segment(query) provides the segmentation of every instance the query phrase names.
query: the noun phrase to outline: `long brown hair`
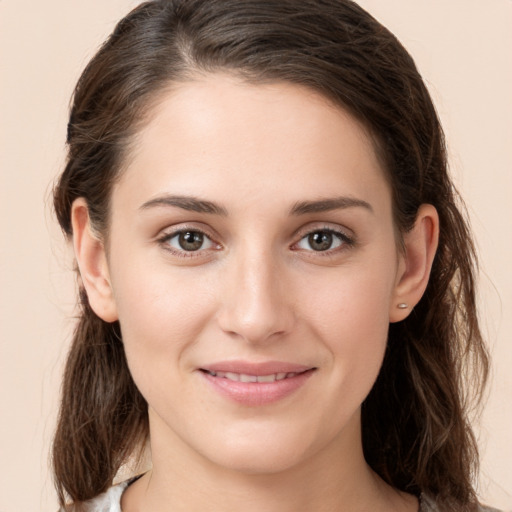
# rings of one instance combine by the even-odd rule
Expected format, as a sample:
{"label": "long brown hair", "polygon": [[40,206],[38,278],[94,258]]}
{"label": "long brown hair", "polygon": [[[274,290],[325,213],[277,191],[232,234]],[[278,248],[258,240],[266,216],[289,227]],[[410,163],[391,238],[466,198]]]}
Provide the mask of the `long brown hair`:
{"label": "long brown hair", "polygon": [[[132,140],[158,94],[175,81],[186,80],[190,73],[228,71],[250,82],[286,81],[310,87],[351,113],[368,128],[392,186],[394,219],[400,234],[412,228],[420,204],[433,204],[439,213],[441,233],[430,281],[423,298],[406,320],[390,326],[388,346],[381,372],[362,409],[363,447],[368,464],[386,481],[396,488],[419,495],[422,491],[436,497],[441,510],[475,511],[476,498],[472,483],[478,466],[477,447],[466,415],[473,398],[478,398],[489,367],[478,324],[475,301],[476,257],[462,206],[448,175],[444,137],[432,101],[410,55],[388,30],[351,0],[159,0],[143,3],[122,20],[84,71],[75,89],[68,131],[68,161],[54,192],[56,215],[67,236],[72,237],[70,214],[72,202],[80,196],[87,200],[93,225],[104,236],[108,235],[110,194]],[[127,367],[118,323],[106,324],[94,314],[82,289],[81,312],[65,372],[59,421],[53,448],[53,464],[60,502],[86,500],[108,489],[121,463],[143,445],[149,434],[146,404],[133,382]]]}

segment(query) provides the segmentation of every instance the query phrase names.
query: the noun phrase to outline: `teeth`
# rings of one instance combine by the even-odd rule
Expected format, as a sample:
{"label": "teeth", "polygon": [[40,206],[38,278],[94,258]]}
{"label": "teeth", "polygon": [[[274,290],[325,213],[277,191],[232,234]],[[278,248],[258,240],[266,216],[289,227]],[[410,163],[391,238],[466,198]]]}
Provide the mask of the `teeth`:
{"label": "teeth", "polygon": [[276,374],[272,374],[270,375],[262,376],[258,376],[257,379],[258,382],[274,382],[276,379]]}
{"label": "teeth", "polygon": [[296,372],[280,373],[258,376],[245,374],[241,374],[230,372],[218,372],[208,371],[209,374],[220,378],[225,378],[233,381],[237,381],[246,383],[265,382],[272,382],[289,378],[296,376],[298,373]]}
{"label": "teeth", "polygon": [[254,376],[245,374],[241,374],[239,375],[240,379],[240,382],[257,382],[258,380],[257,376]]}

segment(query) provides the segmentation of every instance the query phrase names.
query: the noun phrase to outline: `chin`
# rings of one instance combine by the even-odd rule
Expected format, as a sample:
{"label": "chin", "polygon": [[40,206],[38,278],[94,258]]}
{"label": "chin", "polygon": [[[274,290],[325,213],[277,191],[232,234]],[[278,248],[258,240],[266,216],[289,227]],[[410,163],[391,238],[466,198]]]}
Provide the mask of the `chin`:
{"label": "chin", "polygon": [[281,425],[270,428],[260,425],[243,431],[242,429],[237,433],[226,431],[224,436],[214,436],[209,439],[208,446],[203,445],[202,454],[215,464],[229,470],[248,475],[261,475],[285,472],[300,465],[316,453],[322,450],[321,443],[306,429],[301,431]]}

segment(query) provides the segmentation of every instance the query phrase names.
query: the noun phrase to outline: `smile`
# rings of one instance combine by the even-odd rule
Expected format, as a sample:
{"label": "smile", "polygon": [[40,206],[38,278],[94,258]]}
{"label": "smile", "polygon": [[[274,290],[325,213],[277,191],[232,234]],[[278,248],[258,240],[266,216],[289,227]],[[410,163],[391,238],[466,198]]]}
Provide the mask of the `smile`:
{"label": "smile", "polygon": [[226,372],[219,372],[207,371],[211,376],[221,378],[225,378],[233,381],[249,383],[264,382],[273,382],[277,380],[281,380],[294,377],[303,372],[285,372],[275,373],[267,375],[251,375],[242,373]]}
{"label": "smile", "polygon": [[312,367],[282,363],[269,363],[255,364],[236,362],[217,363],[206,368],[199,368],[200,372],[210,389],[223,398],[241,405],[254,407],[275,403],[299,391],[307,382],[317,369]]}

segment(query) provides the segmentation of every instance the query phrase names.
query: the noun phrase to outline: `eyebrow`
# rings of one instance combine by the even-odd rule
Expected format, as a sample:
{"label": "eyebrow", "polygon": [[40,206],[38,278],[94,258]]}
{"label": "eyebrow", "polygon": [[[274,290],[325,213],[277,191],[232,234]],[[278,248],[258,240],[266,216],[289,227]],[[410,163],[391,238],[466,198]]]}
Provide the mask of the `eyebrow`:
{"label": "eyebrow", "polygon": [[209,201],[204,200],[191,196],[165,195],[150,200],[144,203],[140,208],[141,210],[145,210],[156,207],[177,207],[189,211],[225,216],[227,216],[227,210],[221,206]]}
{"label": "eyebrow", "polygon": [[351,197],[342,196],[342,197],[329,198],[313,201],[306,201],[298,202],[292,207],[291,212],[292,215],[301,215],[311,213],[325,212],[339,209],[343,209],[355,207],[360,207],[366,209],[372,213],[374,213],[372,206],[367,202],[363,200]]}
{"label": "eyebrow", "polygon": [[[177,207],[189,211],[224,216],[228,215],[227,209],[213,202],[201,199],[191,196],[169,195],[165,195],[157,197],[146,202],[141,205],[140,210],[145,210],[157,207]],[[312,213],[326,212],[338,209],[344,209],[354,207],[361,207],[373,213],[373,208],[369,203],[363,200],[351,197],[341,197],[329,198],[312,201],[304,201],[298,202],[290,209],[290,214],[296,216]]]}

